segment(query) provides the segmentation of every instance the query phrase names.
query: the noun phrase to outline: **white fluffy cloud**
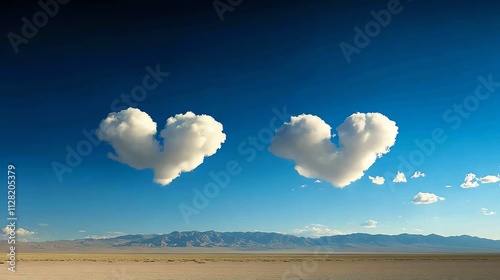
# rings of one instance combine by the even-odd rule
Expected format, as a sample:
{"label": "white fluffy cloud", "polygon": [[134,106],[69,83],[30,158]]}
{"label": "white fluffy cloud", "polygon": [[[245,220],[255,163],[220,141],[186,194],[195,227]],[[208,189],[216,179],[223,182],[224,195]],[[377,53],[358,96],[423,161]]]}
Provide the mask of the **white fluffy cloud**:
{"label": "white fluffy cloud", "polygon": [[322,183],[322,181],[320,180],[315,180],[314,183]]}
{"label": "white fluffy cloud", "polygon": [[316,237],[320,236],[324,236],[341,235],[342,233],[341,231],[335,230],[330,229],[328,226],[320,224],[311,224],[301,229],[297,229],[293,230],[293,234],[299,235],[312,236]]}
{"label": "white fluffy cloud", "polygon": [[290,122],[283,124],[277,131],[268,150],[276,156],[295,161],[295,170],[304,177],[322,179],[329,182],[334,186],[342,188],[361,178],[366,170],[381,156],[389,152],[389,148],[394,145],[398,131],[396,123],[380,113],[355,113],[347,118],[337,129],[339,140],[339,146],[331,142],[332,135],[330,126],[317,116],[304,114],[292,117]]}
{"label": "white fluffy cloud", "polygon": [[434,203],[440,201],[444,201],[445,199],[444,197],[440,197],[432,193],[427,193],[419,192],[418,194],[414,196],[413,201],[412,199],[413,204],[429,204]]}
{"label": "white fluffy cloud", "polygon": [[[20,228],[16,229],[16,234],[19,236],[30,236],[34,234],[35,234],[35,232],[27,230],[23,228]],[[9,227],[6,227],[1,230],[3,231],[5,235],[9,235],[11,231]]]}
{"label": "white fluffy cloud", "polygon": [[424,177],[426,176],[426,174],[420,171],[415,171],[413,175],[412,174],[411,178],[415,178]]}
{"label": "white fluffy cloud", "polygon": [[486,208],[481,208],[483,215],[488,215],[486,216],[491,215],[495,215],[496,213],[497,212],[490,211]]}
{"label": "white fluffy cloud", "polygon": [[363,226],[366,228],[376,228],[378,223],[377,221],[373,220],[369,220],[365,222],[360,225]]}
{"label": "white fluffy cloud", "polygon": [[468,173],[465,178],[463,183],[460,186],[463,188],[474,188],[479,186],[478,179],[477,179],[475,174],[472,173]]}
{"label": "white fluffy cloud", "polygon": [[384,184],[385,180],[384,177],[379,176],[375,176],[375,177],[370,176],[368,177],[372,182],[373,184],[380,185]]}
{"label": "white fluffy cloud", "polygon": [[406,175],[405,177],[404,173],[398,171],[397,174],[393,180],[393,182],[398,183],[403,183],[407,182]]}
{"label": "white fluffy cloud", "polygon": [[487,176],[480,178],[478,178],[479,181],[484,184],[485,183],[495,183],[500,181],[500,175],[487,175]]}
{"label": "white fluffy cloud", "polygon": [[134,108],[129,108],[116,113],[111,113],[101,123],[97,134],[100,139],[111,144],[117,154],[109,154],[109,158],[128,165],[133,168],[138,169],[150,168],[154,170],[154,181],[162,185],[166,185],[179,176],[183,172],[190,172],[203,163],[205,157],[215,154],[227,137],[223,132],[223,126],[209,115],[196,115],[191,112],[176,115],[167,119],[165,127],[159,134],[163,141],[162,145],[157,139],[157,125],[147,113]]}
{"label": "white fluffy cloud", "polygon": [[446,188],[451,188],[453,186],[449,185],[445,185]]}

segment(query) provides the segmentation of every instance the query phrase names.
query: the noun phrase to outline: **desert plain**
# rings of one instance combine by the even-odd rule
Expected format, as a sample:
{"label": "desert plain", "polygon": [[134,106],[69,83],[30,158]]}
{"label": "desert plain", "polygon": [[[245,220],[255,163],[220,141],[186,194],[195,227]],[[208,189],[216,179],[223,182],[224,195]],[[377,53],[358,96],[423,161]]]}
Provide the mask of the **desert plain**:
{"label": "desert plain", "polygon": [[63,279],[77,280],[81,279],[126,280],[143,279],[147,280],[158,279],[186,280],[265,279],[299,279],[372,280],[414,280],[418,279],[433,280],[500,280],[500,254],[338,254],[334,255],[320,254],[208,253],[112,253],[19,253],[15,273],[8,271],[8,262],[4,259],[0,265],[0,279],[46,279],[50,280]]}

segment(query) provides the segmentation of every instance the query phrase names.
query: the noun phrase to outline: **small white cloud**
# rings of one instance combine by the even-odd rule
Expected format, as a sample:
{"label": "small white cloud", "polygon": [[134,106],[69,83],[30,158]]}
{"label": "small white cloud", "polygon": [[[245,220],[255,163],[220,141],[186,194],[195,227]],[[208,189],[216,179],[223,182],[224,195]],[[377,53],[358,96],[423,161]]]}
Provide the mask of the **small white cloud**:
{"label": "small white cloud", "polygon": [[295,189],[291,189],[291,191],[295,191]]}
{"label": "small white cloud", "polygon": [[424,230],[417,228],[413,228],[413,231],[417,232],[421,232]]}
{"label": "small white cloud", "polygon": [[[116,154],[109,154],[110,158],[139,170],[148,168],[154,170],[154,181],[162,185],[167,185],[184,172],[190,172],[203,163],[205,157],[213,156],[225,141],[227,136],[223,133],[223,126],[212,117],[207,115],[196,115],[191,112],[176,115],[167,119],[164,129],[157,133],[157,125],[147,113],[134,108],[129,108],[116,113],[110,113],[100,124],[97,134],[100,140],[108,142],[113,148]],[[156,137],[162,138],[162,144]]]}
{"label": "small white cloud", "polygon": [[380,185],[384,184],[385,180],[384,177],[378,176],[374,176],[376,177],[369,176],[368,178],[370,179],[373,184]]}
{"label": "small white cloud", "polygon": [[395,122],[380,113],[355,113],[350,116],[336,129],[338,133],[338,145],[331,141],[332,129],[326,122],[317,116],[304,114],[291,117],[291,121],[282,125],[277,131],[268,150],[276,156],[294,161],[296,170],[302,177],[322,179],[337,187],[342,188],[361,178],[366,170],[374,164],[376,160],[389,152],[389,148],[395,144],[398,128]]}
{"label": "small white cloud", "polygon": [[[19,236],[30,236],[36,233],[34,231],[30,231],[23,228],[17,228],[16,230],[16,234]],[[11,233],[11,229],[8,227],[6,227],[1,230],[3,231],[5,235],[9,235]]]}
{"label": "small white cloud", "polygon": [[315,180],[314,183],[322,183],[322,181],[320,180]]}
{"label": "small white cloud", "polygon": [[373,220],[369,220],[365,222],[360,225],[363,226],[366,228],[376,228],[378,223],[377,221]]}
{"label": "small white cloud", "polygon": [[86,233],[86,230],[79,230],[79,233]]}
{"label": "small white cloud", "polygon": [[500,175],[494,176],[496,175],[487,175],[487,176],[480,178],[478,178],[479,181],[484,184],[489,183],[495,183],[500,181]]}
{"label": "small white cloud", "polygon": [[89,239],[106,239],[113,238],[126,235],[126,233],[120,232],[107,232],[107,234],[105,235],[88,235],[84,238]]}
{"label": "small white cloud", "polygon": [[401,227],[402,231],[406,232],[407,230],[407,229],[403,227],[402,229]]}
{"label": "small white cloud", "polygon": [[18,228],[16,231],[17,234],[21,236],[29,236],[35,234],[35,232],[27,230],[22,228]]}
{"label": "small white cloud", "polygon": [[44,227],[48,226],[48,224],[44,223],[40,223],[37,225]]}
{"label": "small white cloud", "polygon": [[330,229],[328,226],[320,224],[311,224],[301,229],[297,229],[293,230],[293,234],[298,235],[313,236],[315,237],[324,236],[339,235],[343,233],[341,231],[335,230]]}
{"label": "small white cloud", "polygon": [[426,176],[426,174],[420,171],[415,171],[413,175],[412,174],[411,178],[415,178],[424,177]]}
{"label": "small white cloud", "polygon": [[479,186],[479,184],[475,174],[471,173],[468,173],[465,178],[464,181],[465,182],[460,185],[463,188],[474,188]]}
{"label": "small white cloud", "polygon": [[429,204],[434,203],[440,201],[444,201],[445,199],[444,197],[440,197],[432,193],[426,193],[420,192],[416,195],[415,195],[412,201],[412,203],[417,205],[422,204]]}
{"label": "small white cloud", "polygon": [[300,188],[306,188],[307,186],[307,184],[304,184],[300,185]]}
{"label": "small white cloud", "polygon": [[497,212],[490,211],[486,208],[481,208],[482,212],[483,215],[487,215],[487,216],[491,215],[495,215],[496,213]]}
{"label": "small white cloud", "polygon": [[453,186],[449,185],[445,185],[446,188],[451,188]]}
{"label": "small white cloud", "polygon": [[398,171],[398,172],[394,179],[393,178],[393,182],[398,183],[403,183],[407,182],[407,180],[404,174],[404,173]]}

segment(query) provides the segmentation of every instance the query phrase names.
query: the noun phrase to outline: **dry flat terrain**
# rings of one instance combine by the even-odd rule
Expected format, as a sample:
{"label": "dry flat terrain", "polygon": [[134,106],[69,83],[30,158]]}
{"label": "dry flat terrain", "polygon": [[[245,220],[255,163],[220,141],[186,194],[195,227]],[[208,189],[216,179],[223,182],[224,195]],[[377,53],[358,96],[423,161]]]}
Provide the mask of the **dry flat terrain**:
{"label": "dry flat terrain", "polygon": [[220,254],[34,254],[20,254],[15,273],[8,271],[6,261],[1,265],[0,279],[69,279],[73,280],[84,279],[114,279],[118,280],[147,279],[258,279],[298,279],[383,280],[392,279],[403,280],[407,279],[446,280],[469,280],[473,279],[496,280],[500,279],[500,255],[322,255]]}

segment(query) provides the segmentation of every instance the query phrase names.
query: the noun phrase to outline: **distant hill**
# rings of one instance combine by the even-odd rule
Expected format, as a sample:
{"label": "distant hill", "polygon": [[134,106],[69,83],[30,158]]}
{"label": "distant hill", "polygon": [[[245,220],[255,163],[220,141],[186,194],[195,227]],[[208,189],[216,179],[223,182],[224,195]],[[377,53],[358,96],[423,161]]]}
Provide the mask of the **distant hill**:
{"label": "distant hill", "polygon": [[[18,244],[19,251],[86,251],[124,249],[134,250],[180,248],[223,248],[241,251],[262,250],[296,250],[311,251],[318,247],[329,248],[328,252],[405,252],[410,253],[455,252],[493,252],[500,253],[500,241],[462,235],[463,236],[445,237],[433,234],[424,236],[411,234],[389,235],[373,235],[361,233],[314,238],[306,237],[301,237],[276,233],[254,232],[226,232],[208,231],[204,232],[192,231],[180,232],[176,231],[171,233],[159,235],[154,234],[150,235],[135,234],[103,239],[87,239],[35,242]],[[1,241],[0,247],[7,248],[6,241]]]}

